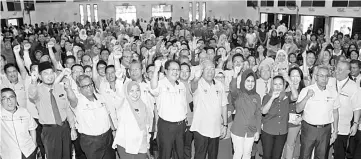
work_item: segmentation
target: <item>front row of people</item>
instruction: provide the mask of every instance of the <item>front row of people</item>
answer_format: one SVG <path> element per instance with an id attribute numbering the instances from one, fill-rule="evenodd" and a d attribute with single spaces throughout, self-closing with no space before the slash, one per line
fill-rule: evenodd
<path id="1" fill-rule="evenodd" d="M 151 92 L 156 98 L 156 109 L 157 137 L 160 159 L 179 158 L 186 158 L 190 156 L 185 148 L 188 142 L 183 138 L 191 134 L 190 141 L 194 140 L 196 159 L 214 159 L 218 158 L 219 143 L 229 132 L 232 139 L 234 152 L 233 159 L 250 159 L 254 141 L 262 140 L 263 159 L 280 159 L 285 146 L 284 157 L 292 156 L 296 136 L 301 128 L 301 159 L 308 159 L 314 154 L 315 158 L 325 158 L 328 153 L 329 145 L 334 143 L 335 158 L 345 158 L 345 144 L 349 134 L 354 135 L 358 130 L 361 106 L 361 95 L 360 90 L 353 81 L 348 78 L 350 64 L 345 61 L 340 61 L 337 66 L 335 79 L 329 77 L 329 69 L 319 65 L 313 76 L 315 83 L 305 87 L 301 68 L 291 68 L 289 72 L 282 72 L 272 78 L 270 91 L 262 99 L 256 89 L 257 75 L 250 69 L 243 71 L 241 67 L 236 67 L 232 70 L 233 77 L 229 85 L 230 93 L 228 100 L 224 82 L 215 78 L 216 70 L 214 64 L 210 61 L 203 61 L 200 69 L 195 71 L 194 78 L 189 84 L 184 80 L 190 77 L 181 77 L 181 82 L 177 82 L 182 71 L 190 70 L 189 66 L 171 60 L 164 63 L 165 77 L 160 79 L 157 72 L 161 69 L 161 61 L 155 61 L 154 73 L 149 82 Z M 61 84 L 57 82 L 56 75 L 51 64 L 46 61 L 38 65 L 38 75 L 32 72 L 28 93 L 29 99 L 35 103 L 39 113 L 39 121 L 43 128 L 41 136 L 36 136 L 35 130 L 38 125 L 25 108 L 18 105 L 16 92 L 9 88 L 2 88 L 1 93 L 2 137 L 1 154 L 4 159 L 11 158 L 36 159 L 36 138 L 42 138 L 47 158 L 52 159 L 67 159 L 71 157 L 71 141 L 80 138 L 80 145 L 88 159 L 115 159 L 116 155 L 113 149 L 116 149 L 121 158 L 135 158 L 144 159 L 150 156 L 149 151 L 150 129 L 153 123 L 152 113 L 141 98 L 143 92 L 139 83 L 135 81 L 125 80 L 121 88 L 116 88 L 122 92 L 123 97 L 116 111 L 117 123 L 112 119 L 111 113 L 102 94 L 97 93 L 92 78 L 86 75 L 79 75 L 75 82 L 78 89 L 73 89 L 71 78 L 63 78 Z M 228 132 L 228 118 L 230 113 L 227 109 L 228 104 L 234 105 L 236 111 L 232 126 Z M 187 129 L 187 113 L 193 113 L 194 117 Z M 241 79 L 238 90 L 237 79 L 240 75 Z M 354 122 L 350 125 L 353 116 Z M 261 69 L 261 79 L 263 74 Z"/>

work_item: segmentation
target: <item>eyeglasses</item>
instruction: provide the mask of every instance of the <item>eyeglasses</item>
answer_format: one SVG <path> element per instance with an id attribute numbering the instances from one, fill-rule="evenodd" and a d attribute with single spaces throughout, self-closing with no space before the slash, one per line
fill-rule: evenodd
<path id="1" fill-rule="evenodd" d="M 93 88 L 94 85 L 92 84 L 94 83 L 90 83 L 90 84 L 82 86 L 78 86 L 82 89 L 86 89 Z"/>
<path id="2" fill-rule="evenodd" d="M 7 101 L 11 100 L 10 101 L 15 99 L 17 97 L 13 95 L 11 96 L 7 98 L 8 97 L 3 97 L 1 100 L 1 102 Z"/>
<path id="3" fill-rule="evenodd" d="M 179 69 L 168 69 L 168 71 L 173 72 L 179 72 L 181 70 Z"/>
<path id="4" fill-rule="evenodd" d="M 316 75 L 320 78 L 329 78 L 329 76 L 327 75 L 322 75 L 318 74 Z"/>

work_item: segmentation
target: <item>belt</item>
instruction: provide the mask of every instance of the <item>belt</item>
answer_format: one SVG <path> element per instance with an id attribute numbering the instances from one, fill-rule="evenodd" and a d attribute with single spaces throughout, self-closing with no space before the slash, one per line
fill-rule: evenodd
<path id="1" fill-rule="evenodd" d="M 107 135 L 113 131 L 110 129 L 109 130 L 103 133 L 104 134 L 96 135 L 89 135 L 82 133 L 79 134 L 86 137 L 102 137 Z"/>
<path id="2" fill-rule="evenodd" d="M 326 127 L 330 125 L 330 122 L 329 124 L 317 125 L 310 124 L 306 122 L 304 122 L 313 127 L 319 128 L 323 128 Z"/>
<path id="3" fill-rule="evenodd" d="M 181 124 L 185 123 L 185 119 L 181 121 L 175 122 L 173 122 L 167 121 L 161 118 L 158 118 L 165 122 L 171 124 L 181 125 Z"/>
<path id="4" fill-rule="evenodd" d="M 67 123 L 66 120 L 62 122 L 61 125 L 53 124 L 42 124 L 43 127 L 55 127 L 62 126 Z"/>

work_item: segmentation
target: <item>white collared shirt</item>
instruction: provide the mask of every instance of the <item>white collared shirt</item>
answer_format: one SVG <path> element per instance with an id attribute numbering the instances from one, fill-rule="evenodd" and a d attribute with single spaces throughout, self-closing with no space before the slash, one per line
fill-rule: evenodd
<path id="1" fill-rule="evenodd" d="M 158 112 L 159 117 L 160 117 L 165 120 L 171 122 L 178 122 L 183 120 L 186 119 L 187 110 L 188 104 L 186 98 L 186 89 L 183 83 L 182 82 L 178 82 L 178 84 L 173 85 L 169 82 L 168 78 L 164 78 L 158 81 L 158 86 L 157 88 L 152 90 L 152 91 L 155 97 L 156 95 L 156 100 Z"/>
<path id="2" fill-rule="evenodd" d="M 117 127 L 118 120 L 117 111 L 120 109 L 122 100 L 124 100 L 123 85 L 124 87 L 123 81 L 121 80 L 116 80 L 115 83 L 115 91 L 111 89 L 110 84 L 108 81 L 103 81 L 100 83 L 100 87 L 99 91 L 102 96 L 110 114 L 115 127 L 116 129 Z"/>
<path id="3" fill-rule="evenodd" d="M 228 91 L 229 91 L 229 85 L 233 78 L 234 74 L 234 70 L 226 70 L 224 71 L 225 79 L 225 83 L 226 87 L 225 90 Z M 240 88 L 241 76 L 238 76 L 237 79 L 237 88 Z M 241 73 L 242 75 L 242 72 Z"/>
<path id="4" fill-rule="evenodd" d="M 355 111 L 357 111 L 361 109 L 361 91 L 360 87 L 357 87 L 356 83 L 347 77 L 346 79 L 341 81 L 337 81 L 338 90 L 340 102 L 341 104 L 339 109 L 339 113 L 338 134 L 343 135 L 349 135 L 351 126 L 350 123 L 353 117 L 354 110 Z"/>
<path id="5" fill-rule="evenodd" d="M 152 94 L 151 92 L 150 83 L 142 82 L 140 83 L 139 84 L 141 93 L 141 97 L 140 97 L 143 102 L 146 106 L 147 111 L 148 115 L 150 118 L 150 124 L 149 122 L 150 128 L 150 132 L 153 128 L 154 112 L 155 99 Z"/>
<path id="6" fill-rule="evenodd" d="M 35 121 L 28 111 L 24 108 L 20 107 L 19 106 L 17 111 L 13 114 L 9 112 L 2 107 L 1 108 L 1 143 L 0 156 L 4 159 L 21 159 L 22 153 L 26 158 L 30 155 L 35 151 L 36 147 L 33 139 L 30 135 L 29 131 L 37 129 L 37 125 Z"/>
<path id="7" fill-rule="evenodd" d="M 303 118 L 306 122 L 310 124 L 317 125 L 329 124 L 333 122 L 334 120 L 333 115 L 333 111 L 334 109 L 338 109 L 340 106 L 340 101 L 338 95 L 338 94 L 334 88 L 330 87 L 326 87 L 326 89 L 324 90 L 320 90 L 317 85 L 318 84 L 313 84 L 301 90 L 301 91 L 298 98 L 297 103 L 301 102 L 306 96 L 309 89 L 312 89 L 314 92 L 314 96 L 309 99 L 306 103 L 303 113 Z"/>
<path id="8" fill-rule="evenodd" d="M 266 88 L 266 81 L 264 79 L 260 78 L 256 80 L 256 92 L 260 95 L 261 99 L 262 102 L 264 96 L 268 93 L 271 87 L 271 78 L 267 80 L 267 91 Z"/>
<path id="9" fill-rule="evenodd" d="M 108 131 L 110 128 L 109 112 L 104 99 L 100 94 L 95 94 L 96 99 L 93 101 L 89 101 L 85 96 L 81 95 L 78 96 L 78 104 L 76 108 L 75 109 L 76 118 L 78 122 L 78 126 L 77 126 L 79 133 L 82 133 L 88 135 L 97 136 L 102 134 Z"/>
<path id="10" fill-rule="evenodd" d="M 356 77 L 352 76 L 352 78 L 356 78 L 356 80 L 355 81 L 358 87 L 361 87 L 361 82 L 360 84 L 361 80 L 361 74 L 360 74 Z"/>
<path id="11" fill-rule="evenodd" d="M 219 137 L 221 132 L 222 118 L 222 108 L 226 107 L 228 103 L 227 97 L 222 83 L 214 80 L 215 83 L 210 84 L 206 82 L 202 77 L 198 83 L 198 87 L 194 94 L 194 114 L 192 124 L 190 130 L 192 131 L 196 131 L 202 135 L 207 137 L 214 138 Z"/>

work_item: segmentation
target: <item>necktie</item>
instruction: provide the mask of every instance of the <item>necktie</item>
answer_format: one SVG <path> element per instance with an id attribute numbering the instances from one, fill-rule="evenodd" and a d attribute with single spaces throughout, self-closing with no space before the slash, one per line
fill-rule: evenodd
<path id="1" fill-rule="evenodd" d="M 53 89 L 50 89 L 49 93 L 50 92 L 51 103 L 53 112 L 53 114 L 55 119 L 55 123 L 58 125 L 62 125 L 62 120 L 60 114 L 59 109 L 56 102 L 55 98 L 53 94 Z"/>
<path id="2" fill-rule="evenodd" d="M 269 93 L 268 92 L 268 81 L 265 81 L 265 94 Z"/>
<path id="3" fill-rule="evenodd" d="M 130 78 L 129 69 L 130 68 L 125 68 L 126 70 L 126 77 L 129 78 Z"/>

